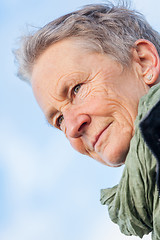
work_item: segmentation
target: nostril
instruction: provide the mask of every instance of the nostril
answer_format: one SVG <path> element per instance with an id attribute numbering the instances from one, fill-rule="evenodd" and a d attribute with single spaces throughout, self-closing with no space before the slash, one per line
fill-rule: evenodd
<path id="1" fill-rule="evenodd" d="M 86 124 L 87 126 L 87 122 L 85 122 L 82 124 L 81 125 L 78 130 L 79 133 L 83 128 Z"/>

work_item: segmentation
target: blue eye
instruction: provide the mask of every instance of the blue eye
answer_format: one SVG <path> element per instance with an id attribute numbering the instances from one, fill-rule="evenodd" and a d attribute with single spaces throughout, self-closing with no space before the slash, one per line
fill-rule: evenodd
<path id="1" fill-rule="evenodd" d="M 62 114 L 61 116 L 58 117 L 57 122 L 57 126 L 59 127 L 61 125 L 64 118 Z"/>
<path id="2" fill-rule="evenodd" d="M 76 94 L 78 93 L 79 89 L 80 89 L 82 84 L 77 84 L 73 89 L 73 93 Z"/>

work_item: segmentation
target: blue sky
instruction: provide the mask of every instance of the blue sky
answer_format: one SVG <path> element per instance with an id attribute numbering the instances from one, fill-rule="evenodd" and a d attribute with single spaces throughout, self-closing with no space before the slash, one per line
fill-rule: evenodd
<path id="1" fill-rule="evenodd" d="M 45 119 L 33 96 L 31 88 L 25 83 L 19 80 L 16 76 L 16 68 L 12 51 L 17 45 L 17 38 L 26 31 L 27 24 L 39 27 L 61 15 L 76 9 L 88 3 L 98 3 L 103 1 L 71 0 L 48 0 L 44 1 L 18 0 L 1 0 L 0 7 L 0 50 L 1 54 L 0 65 L 1 72 L 0 89 L 0 107 L 1 111 L 0 126 L 0 240 L 7 240 L 80 240 L 133 239 L 139 239 L 135 237 L 126 237 L 120 233 L 118 227 L 109 220 L 106 207 L 101 205 L 99 200 L 100 196 L 100 189 L 112 186 L 118 183 L 124 168 L 112 168 L 106 167 L 89 158 L 76 153 L 70 146 L 63 134 L 52 128 L 47 124 Z M 159 12 L 160 6 L 159 0 L 136 0 L 132 3 L 134 7 L 144 13 L 149 22 L 160 32 Z M 143 239 L 150 239 L 148 236 Z"/>

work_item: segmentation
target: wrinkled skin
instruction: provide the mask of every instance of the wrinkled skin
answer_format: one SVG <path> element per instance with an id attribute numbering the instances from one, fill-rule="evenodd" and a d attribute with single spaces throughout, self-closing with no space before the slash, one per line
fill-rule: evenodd
<path id="1" fill-rule="evenodd" d="M 105 164 L 113 167 L 122 165 L 125 161 L 129 149 L 130 141 L 134 133 L 134 123 L 137 113 L 138 104 L 141 97 L 146 94 L 149 88 L 143 80 L 143 76 L 140 64 L 135 59 L 129 69 L 124 69 L 121 64 L 114 60 L 112 57 L 105 54 L 90 52 L 76 45 L 75 41 L 70 39 L 61 41 L 49 47 L 37 60 L 33 68 L 32 77 L 32 86 L 34 94 L 48 121 L 52 125 L 63 131 L 73 147 L 79 152 L 87 155 Z"/>

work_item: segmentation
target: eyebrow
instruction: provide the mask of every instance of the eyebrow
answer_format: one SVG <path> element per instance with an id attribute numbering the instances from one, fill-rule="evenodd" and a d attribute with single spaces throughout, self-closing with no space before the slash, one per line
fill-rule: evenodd
<path id="1" fill-rule="evenodd" d="M 57 89 L 58 87 L 60 88 L 59 92 L 59 95 L 64 97 L 66 94 L 67 96 L 68 90 L 70 86 L 73 82 L 73 80 L 77 80 L 77 78 L 81 79 L 82 81 L 82 77 L 84 80 L 84 73 L 82 72 L 76 71 L 78 72 L 73 72 L 69 74 L 65 75 L 58 79 L 57 85 Z M 59 80 L 63 80 L 63 83 L 62 85 L 62 81 Z M 87 78 L 88 80 L 88 75 Z M 59 86 L 60 84 L 60 87 Z"/>

